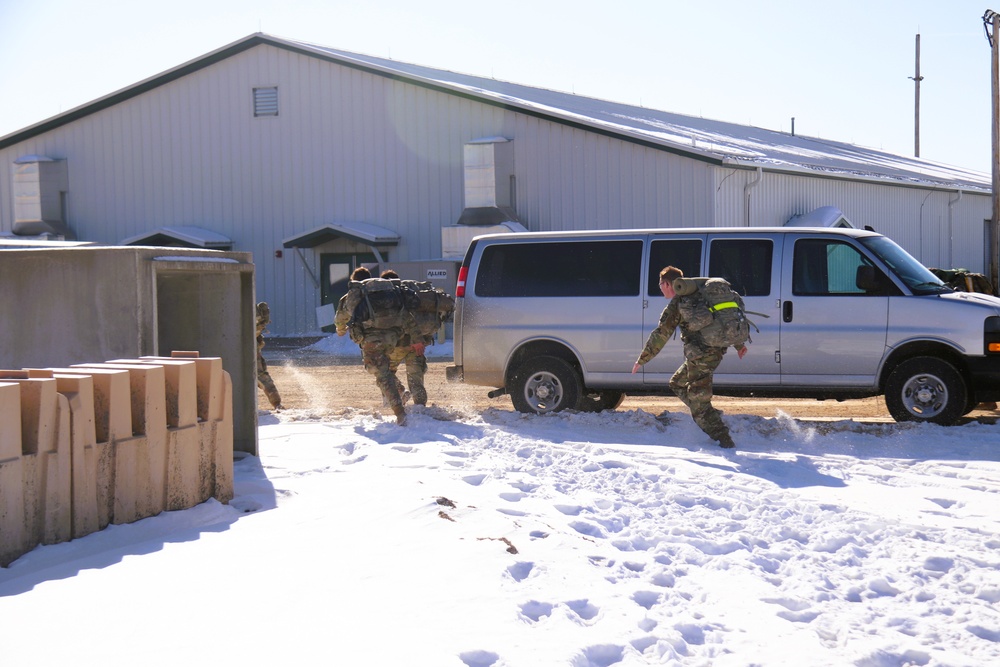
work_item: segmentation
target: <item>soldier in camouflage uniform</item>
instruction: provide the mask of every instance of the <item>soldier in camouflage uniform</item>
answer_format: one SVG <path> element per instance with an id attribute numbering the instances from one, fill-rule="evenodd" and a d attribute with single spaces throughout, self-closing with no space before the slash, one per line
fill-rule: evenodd
<path id="1" fill-rule="evenodd" d="M 405 412 L 395 374 L 390 370 L 390 356 L 403 332 L 391 329 L 389 330 L 366 330 L 363 340 L 359 342 L 365 370 L 374 375 L 385 402 L 393 411 L 399 425 L 405 425 Z M 350 292 L 340 299 L 335 317 L 335 325 L 338 336 L 342 336 L 346 333 L 356 305 L 350 298 Z M 366 267 L 358 267 L 351 275 L 351 281 L 361 281 L 371 278 L 370 271 Z"/>
<path id="2" fill-rule="evenodd" d="M 269 308 L 266 302 L 256 303 L 256 335 L 257 357 L 257 379 L 258 385 L 264 392 L 270 403 L 275 410 L 283 409 L 280 396 L 268 371 L 266 362 L 262 354 L 262 350 L 265 344 L 263 334 L 267 325 L 270 321 Z"/>
<path id="3" fill-rule="evenodd" d="M 693 419 L 701 429 L 724 448 L 731 448 L 735 446 L 720 412 L 711 405 L 713 374 L 726 352 L 726 348 L 713 347 L 706 344 L 698 331 L 712 322 L 713 316 L 706 302 L 698 291 L 682 297 L 674 292 L 673 281 L 684 276 L 681 270 L 669 265 L 660 272 L 660 288 L 663 295 L 671 301 L 661 314 L 657 328 L 652 331 L 631 373 L 636 373 L 640 367 L 657 355 L 679 326 L 686 359 L 669 380 L 669 386 L 679 399 L 690 409 Z M 736 349 L 740 359 L 745 355 L 747 348 L 741 345 Z"/>
<path id="4" fill-rule="evenodd" d="M 427 362 L 424 351 L 427 346 L 433 344 L 433 337 L 420 337 L 416 341 L 410 333 L 404 333 L 397 345 L 389 354 L 390 369 L 395 379 L 404 405 L 411 396 L 415 405 L 426 405 L 427 395 L 424 380 L 427 369 Z M 405 364 L 408 391 L 397 377 L 397 370 L 401 364 Z M 386 270 L 381 273 L 380 277 L 386 279 L 400 279 L 399 275 L 394 270 Z"/>

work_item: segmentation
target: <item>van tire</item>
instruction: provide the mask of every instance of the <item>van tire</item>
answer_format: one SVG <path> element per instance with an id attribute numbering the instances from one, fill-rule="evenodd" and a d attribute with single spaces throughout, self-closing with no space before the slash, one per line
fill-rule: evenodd
<path id="1" fill-rule="evenodd" d="M 542 356 L 530 359 L 517 369 L 513 376 L 510 394 L 514 408 L 519 412 L 531 414 L 538 414 L 576 408 L 581 395 L 582 383 L 577 371 L 567 362 L 556 357 Z"/>
<path id="2" fill-rule="evenodd" d="M 581 411 L 594 412 L 601 412 L 605 410 L 614 410 L 619 407 L 624 400 L 625 396 L 624 392 L 617 390 L 602 390 L 593 393 L 595 394 L 581 396 L 579 403 L 579 408 Z"/>
<path id="3" fill-rule="evenodd" d="M 950 363 L 939 358 L 923 356 L 909 359 L 899 364 L 889 376 L 885 386 L 885 402 L 891 416 L 898 422 L 911 421 L 928 422 L 944 425 L 952 425 L 965 413 L 968 397 L 966 385 L 961 373 Z"/>

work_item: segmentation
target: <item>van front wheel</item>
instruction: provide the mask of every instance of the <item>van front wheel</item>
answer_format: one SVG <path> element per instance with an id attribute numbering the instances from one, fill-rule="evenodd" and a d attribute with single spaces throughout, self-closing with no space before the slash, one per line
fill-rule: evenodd
<path id="1" fill-rule="evenodd" d="M 952 364 L 934 357 L 917 357 L 904 361 L 892 371 L 885 385 L 885 401 L 889 412 L 896 421 L 920 421 L 948 425 L 954 424 L 965 412 L 968 392 L 961 374 Z"/>
<path id="2" fill-rule="evenodd" d="M 581 394 L 582 383 L 576 370 L 568 363 L 556 357 L 543 356 L 529 360 L 515 372 L 510 393 L 513 405 L 516 410 L 523 413 L 544 413 L 576 408 Z"/>

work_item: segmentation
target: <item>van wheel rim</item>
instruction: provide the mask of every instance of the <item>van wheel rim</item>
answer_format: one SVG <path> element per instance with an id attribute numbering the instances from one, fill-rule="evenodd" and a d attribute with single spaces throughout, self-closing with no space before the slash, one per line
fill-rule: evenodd
<path id="1" fill-rule="evenodd" d="M 946 384 L 939 378 L 933 375 L 922 374 L 913 377 L 907 381 L 902 390 L 902 401 L 907 411 L 924 419 L 933 418 L 942 412 L 948 404 L 948 390 Z"/>
<path id="2" fill-rule="evenodd" d="M 562 402 L 563 390 L 561 382 L 555 375 L 544 372 L 539 372 L 530 377 L 525 384 L 524 395 L 529 404 L 538 412 L 546 412 L 554 409 Z"/>

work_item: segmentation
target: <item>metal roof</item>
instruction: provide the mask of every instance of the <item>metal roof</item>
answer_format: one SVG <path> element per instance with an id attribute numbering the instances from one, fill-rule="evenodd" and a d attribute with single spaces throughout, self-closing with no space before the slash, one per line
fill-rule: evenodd
<path id="1" fill-rule="evenodd" d="M 394 231 L 368 223 L 332 223 L 324 225 L 283 240 L 283 247 L 288 248 L 298 247 L 303 248 L 311 248 L 331 240 L 342 238 L 372 246 L 396 246 L 400 240 L 400 236 Z"/>
<path id="2" fill-rule="evenodd" d="M 233 241 L 224 235 L 196 226 L 170 226 L 160 228 L 122 240 L 120 245 L 169 245 L 173 243 L 180 243 L 190 247 L 230 250 L 233 245 Z"/>
<path id="3" fill-rule="evenodd" d="M 0 149 L 118 103 L 251 48 L 266 44 L 398 80 L 475 100 L 715 164 L 854 180 L 867 180 L 890 184 L 990 192 L 992 175 L 926 160 L 836 141 L 656 110 L 465 74 L 349 52 L 310 43 L 256 33 L 196 59 L 94 101 L 0 138 Z"/>

